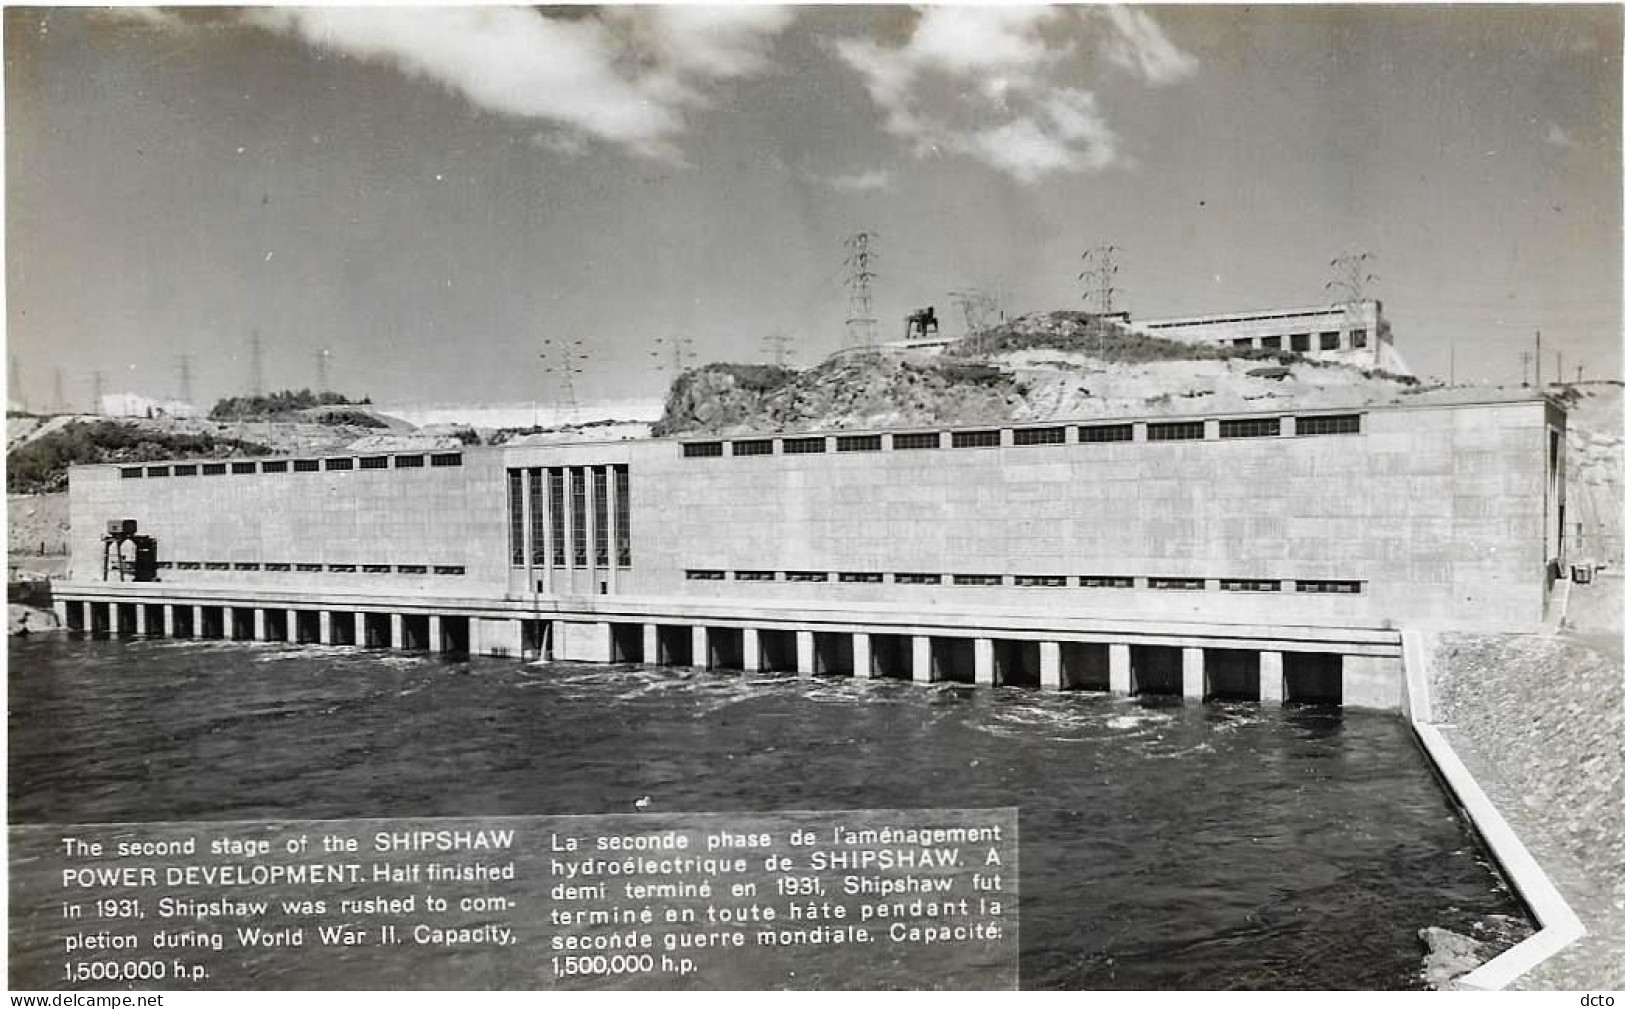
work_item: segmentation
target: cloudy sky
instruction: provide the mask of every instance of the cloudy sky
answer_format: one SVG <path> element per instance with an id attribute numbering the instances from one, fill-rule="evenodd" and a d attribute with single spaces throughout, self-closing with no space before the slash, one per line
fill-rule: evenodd
<path id="1" fill-rule="evenodd" d="M 996 289 L 1011 313 L 1080 306 L 1080 255 L 1094 244 L 1120 245 L 1119 304 L 1139 317 L 1319 303 L 1339 253 L 1366 251 L 1401 350 L 1419 371 L 1467 380 L 1516 382 L 1535 329 L 1544 331 L 1547 372 L 1620 374 L 1620 7 L 935 8 L 751 7 L 212 9 L 184 13 L 9 8 L 5 11 L 7 316 L 9 349 L 31 402 L 47 404 L 58 367 L 69 400 L 88 402 L 93 370 L 107 372 L 106 388 L 173 396 L 185 354 L 199 401 L 247 391 L 252 333 L 260 333 L 267 386 L 312 386 L 324 347 L 332 386 L 396 403 L 545 401 L 558 392 L 544 347 L 577 346 L 582 399 L 656 397 L 669 380 L 670 345 L 688 339 L 701 360 L 767 360 L 765 337 L 781 333 L 804 365 L 840 346 L 847 312 L 843 239 L 862 229 L 876 234 L 874 303 L 882 337 L 901 336 L 907 310 L 934 303 L 950 334 L 961 329 L 949 292 Z"/>

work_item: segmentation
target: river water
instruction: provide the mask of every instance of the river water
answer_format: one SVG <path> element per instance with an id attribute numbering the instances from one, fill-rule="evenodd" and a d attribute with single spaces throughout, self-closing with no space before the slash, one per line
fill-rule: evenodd
<path id="1" fill-rule="evenodd" d="M 643 795 L 660 811 L 727 812 L 819 809 L 1020 807 L 1020 978 L 1023 988 L 1421 988 L 1419 928 L 1435 924 L 1468 934 L 1492 915 L 1528 920 L 1442 791 L 1400 717 L 1317 707 L 1279 707 L 911 683 L 436 657 L 308 646 L 155 640 L 110 641 L 60 637 L 12 640 L 9 653 L 10 823 L 627 813 Z"/>

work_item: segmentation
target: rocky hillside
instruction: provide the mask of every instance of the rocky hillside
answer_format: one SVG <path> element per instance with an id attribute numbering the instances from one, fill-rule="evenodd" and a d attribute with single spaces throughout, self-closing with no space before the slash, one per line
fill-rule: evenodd
<path id="1" fill-rule="evenodd" d="M 1283 399 L 1302 407 L 1383 401 L 1421 389 L 1415 378 L 1371 372 L 1347 365 L 1312 361 L 1294 353 L 1178 343 L 1097 325 L 1080 312 L 1033 314 L 945 348 L 940 354 L 881 349 L 840 353 L 804 373 L 757 365 L 712 364 L 683 374 L 674 384 L 656 434 L 770 432 L 891 426 L 988 423 L 1086 417 L 1110 414 L 1244 409 L 1255 400 Z"/>
<path id="2" fill-rule="evenodd" d="M 1625 531 L 1621 527 L 1621 502 L 1625 502 L 1625 414 L 1622 410 L 1622 394 L 1625 384 L 1614 380 L 1566 385 L 1555 390 L 1569 411 L 1567 430 L 1567 499 L 1569 530 L 1568 550 L 1576 561 L 1620 565 L 1625 562 Z"/>

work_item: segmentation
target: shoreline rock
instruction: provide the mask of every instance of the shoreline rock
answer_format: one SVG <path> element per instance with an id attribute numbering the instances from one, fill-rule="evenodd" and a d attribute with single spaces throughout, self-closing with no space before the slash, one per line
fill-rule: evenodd
<path id="1" fill-rule="evenodd" d="M 9 634 L 13 636 L 43 633 L 55 633 L 63 630 L 54 611 L 15 603 L 9 603 Z"/>

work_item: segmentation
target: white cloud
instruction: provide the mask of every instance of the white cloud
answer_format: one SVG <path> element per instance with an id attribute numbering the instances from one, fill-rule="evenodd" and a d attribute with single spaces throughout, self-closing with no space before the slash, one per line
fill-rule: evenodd
<path id="1" fill-rule="evenodd" d="M 1569 133 L 1556 123 L 1548 124 L 1548 129 L 1545 139 L 1546 143 L 1562 149 L 1577 149 L 1580 145 Z"/>
<path id="2" fill-rule="evenodd" d="M 882 115 L 885 130 L 909 143 L 917 157 L 948 153 L 972 158 L 1024 182 L 1033 182 L 1053 173 L 1095 171 L 1128 161 L 1119 151 L 1119 139 L 1100 112 L 1092 92 L 1076 85 L 1078 41 L 1094 32 L 1105 58 L 1153 84 L 1167 84 L 1193 74 L 1197 61 L 1173 45 L 1150 16 L 1140 11 L 1106 11 L 1102 17 L 1091 9 L 1051 6 L 981 7 L 939 7 L 922 9 L 909 37 L 901 45 L 883 45 L 868 38 L 845 38 L 834 43 L 835 54 L 855 70 Z"/>
<path id="3" fill-rule="evenodd" d="M 1101 38 L 1101 52 L 1113 63 L 1140 76 L 1151 85 L 1166 85 L 1188 78 L 1196 72 L 1199 61 L 1174 45 L 1148 13 L 1140 9 L 1116 6 L 1098 8 L 1111 30 Z"/>
<path id="4" fill-rule="evenodd" d="M 255 8 L 243 13 L 246 22 L 300 39 L 318 48 L 391 64 L 404 73 L 435 81 L 483 108 L 503 114 L 548 122 L 560 130 L 555 146 L 571 151 L 589 137 L 645 156 L 675 161 L 682 159 L 677 144 L 690 110 L 708 106 L 710 86 L 762 72 L 773 40 L 789 23 L 794 13 L 779 7 L 610 7 L 593 13 L 551 17 L 527 8 L 486 7 L 328 8 Z"/>
<path id="5" fill-rule="evenodd" d="M 872 169 L 861 172 L 840 174 L 827 176 L 817 175 L 808 176 L 814 181 L 841 192 L 866 192 L 889 189 L 891 184 L 891 172 L 886 169 Z"/>

